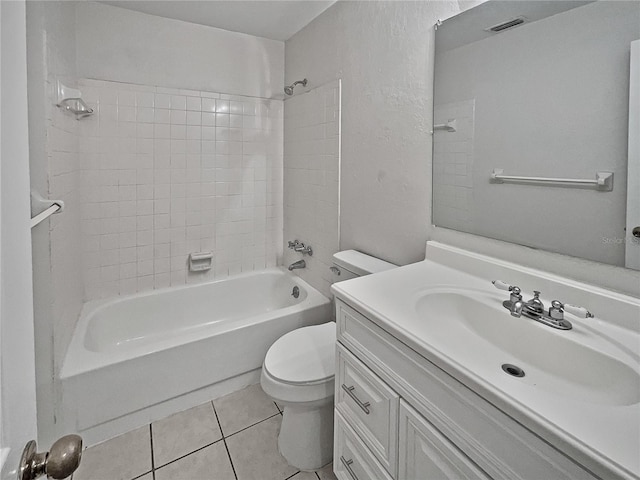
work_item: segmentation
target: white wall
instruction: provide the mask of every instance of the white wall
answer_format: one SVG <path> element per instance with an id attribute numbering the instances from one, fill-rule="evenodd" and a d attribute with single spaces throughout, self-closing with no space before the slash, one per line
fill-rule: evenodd
<path id="1" fill-rule="evenodd" d="M 640 279 L 640 272 L 532 249 L 473 235 L 430 226 L 431 212 L 431 150 L 433 55 L 434 23 L 471 6 L 469 2 L 419 2 L 338 2 L 286 42 L 286 84 L 307 76 L 310 88 L 342 77 L 342 109 L 341 249 L 354 248 L 398 264 L 406 264 L 424 259 L 425 241 L 430 238 L 460 247 L 568 276 L 580 280 L 636 295 Z"/>
<path id="2" fill-rule="evenodd" d="M 290 249 L 284 249 L 284 264 L 288 265 L 303 258 L 307 267 L 293 271 L 298 275 L 329 298 L 331 297 L 330 287 L 335 279 L 330 270 L 333 260 L 333 254 L 339 250 L 339 192 L 340 150 L 340 81 L 334 81 L 305 93 L 299 93 L 285 100 L 284 171 L 284 241 L 298 240 L 313 248 L 313 256 L 303 255 Z"/>
<path id="3" fill-rule="evenodd" d="M 438 142 L 456 142 L 467 154 L 467 162 L 460 165 L 470 181 L 470 221 L 462 230 L 490 237 L 620 266 L 624 265 L 624 244 L 613 240 L 624 238 L 626 196 L 627 128 L 629 84 L 629 44 L 640 36 L 640 4 L 636 2 L 594 2 L 454 49 L 439 52 L 436 63 L 436 124 L 447 120 L 438 116 L 439 106 L 470 99 L 475 99 L 475 115 L 471 115 L 473 138 L 467 153 L 456 140 L 465 133 L 459 127 L 456 133 L 437 132 L 434 138 L 436 145 L 435 165 L 445 154 L 449 167 L 460 148 L 438 149 Z M 595 178 L 595 171 L 614 171 L 614 189 L 610 193 L 587 189 L 489 183 L 488 178 L 494 168 L 502 168 L 506 174 L 574 178 Z M 442 196 L 436 188 L 434 218 L 437 225 L 456 229 L 449 213 L 439 216 Z M 617 26 L 593 35 L 604 24 Z"/>
<path id="4" fill-rule="evenodd" d="M 90 2 L 77 2 L 77 35 L 78 75 L 82 77 L 149 85 L 154 85 L 269 98 L 282 92 L 284 65 L 284 46 L 282 42 L 145 14 L 111 6 Z"/>
<path id="5" fill-rule="evenodd" d="M 31 189 L 46 198 L 65 200 L 66 206 L 64 213 L 55 216 L 32 229 L 33 280 L 34 286 L 34 314 L 36 354 L 39 441 L 47 445 L 56 438 L 54 405 L 57 395 L 54 377 L 60 370 L 64 354 L 74 329 L 82 303 L 83 290 L 81 262 L 78 256 L 80 245 L 80 205 L 78 193 L 78 177 L 77 123 L 74 117 L 64 113 L 55 106 L 54 88 L 56 80 L 60 78 L 72 87 L 75 81 L 75 9 L 72 3 L 62 3 L 29 1 L 27 5 L 27 38 L 30 164 Z"/>
<path id="6" fill-rule="evenodd" d="M 397 264 L 411 263 L 424 258 L 429 202 L 431 136 L 429 132 L 431 124 L 433 59 L 433 26 L 438 19 L 458 13 L 458 2 L 338 2 L 286 42 L 286 84 L 305 77 L 309 79 L 308 89 L 338 78 L 342 78 L 342 160 L 341 183 L 341 249 L 355 248 Z"/>

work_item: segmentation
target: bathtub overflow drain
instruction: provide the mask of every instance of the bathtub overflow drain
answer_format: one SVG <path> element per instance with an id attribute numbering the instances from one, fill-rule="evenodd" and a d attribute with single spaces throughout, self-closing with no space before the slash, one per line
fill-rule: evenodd
<path id="1" fill-rule="evenodd" d="M 502 366 L 502 370 L 508 374 L 512 376 L 518 377 L 522 377 L 525 376 L 525 372 L 521 368 L 511 364 L 503 364 Z"/>
<path id="2" fill-rule="evenodd" d="M 299 288 L 298 286 L 294 286 L 291 294 L 293 297 L 297 299 L 299 297 L 300 291 L 299 293 Z"/>

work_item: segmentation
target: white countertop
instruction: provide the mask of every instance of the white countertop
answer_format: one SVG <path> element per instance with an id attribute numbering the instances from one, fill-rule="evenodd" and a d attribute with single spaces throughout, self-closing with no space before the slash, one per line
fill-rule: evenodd
<path id="1" fill-rule="evenodd" d="M 377 325 L 458 380 L 557 448 L 597 474 L 614 473 L 622 478 L 640 479 L 640 405 L 633 395 L 622 396 L 616 401 L 607 401 L 607 395 L 584 395 L 579 391 L 558 390 L 541 388 L 535 383 L 535 365 L 521 365 L 532 371 L 532 375 L 517 379 L 506 374 L 498 367 L 502 363 L 519 363 L 502 350 L 491 347 L 480 338 L 473 344 L 466 344 L 453 327 L 451 337 L 434 335 L 429 324 L 416 309 L 416 300 L 433 288 L 456 289 L 475 292 L 497 302 L 508 297 L 508 293 L 494 288 L 490 280 L 497 279 L 521 286 L 526 300 L 534 288 L 542 290 L 545 306 L 552 297 L 584 306 L 596 314 L 595 319 L 578 319 L 568 316 L 575 327 L 568 331 L 557 330 L 524 317 L 513 319 L 505 309 L 506 321 L 531 322 L 531 328 L 544 329 L 536 334 L 554 342 L 554 336 L 562 336 L 576 342 L 599 351 L 639 373 L 640 364 L 640 300 L 530 269 L 436 244 L 430 251 L 432 259 L 381 273 L 334 284 L 332 288 L 335 295 L 365 315 Z M 580 360 L 567 356 L 562 362 L 576 362 Z M 540 359 L 545 357 L 545 347 L 541 344 Z"/>

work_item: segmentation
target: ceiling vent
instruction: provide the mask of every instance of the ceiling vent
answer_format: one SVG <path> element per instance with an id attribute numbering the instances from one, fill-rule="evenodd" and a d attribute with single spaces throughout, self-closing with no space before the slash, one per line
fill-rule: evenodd
<path id="1" fill-rule="evenodd" d="M 500 23 L 486 29 L 484 30 L 497 33 L 517 26 L 522 24 L 526 22 L 526 18 L 522 16 L 511 19 L 505 22 Z"/>

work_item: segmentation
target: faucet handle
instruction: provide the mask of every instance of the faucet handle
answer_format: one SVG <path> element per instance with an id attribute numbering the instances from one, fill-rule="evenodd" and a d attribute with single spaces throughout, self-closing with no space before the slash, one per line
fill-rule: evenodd
<path id="1" fill-rule="evenodd" d="M 555 300 L 551 302 L 551 307 L 549 310 L 549 316 L 554 319 L 559 320 L 563 320 L 563 312 L 565 311 L 577 317 L 582 318 L 594 318 L 594 315 L 585 308 L 568 304 L 562 304 L 559 300 Z"/>
<path id="2" fill-rule="evenodd" d="M 564 304 L 564 310 L 569 313 L 577 317 L 582 318 L 594 318 L 594 315 L 585 308 L 583 307 L 576 306 L 569 304 Z"/>
<path id="3" fill-rule="evenodd" d="M 497 280 L 493 280 L 492 282 L 495 287 L 501 290 L 510 292 L 510 301 L 515 302 L 522 299 L 521 293 L 521 289 L 517 286 L 512 286 L 503 281 Z"/>
<path id="4" fill-rule="evenodd" d="M 501 290 L 507 291 L 511 291 L 513 288 L 513 286 L 511 286 L 505 282 L 504 282 L 500 280 L 493 280 L 492 283 L 495 287 Z"/>
<path id="5" fill-rule="evenodd" d="M 300 243 L 296 238 L 295 240 L 291 241 L 292 240 L 288 241 L 288 247 L 289 249 L 293 249 L 297 247 Z"/>

